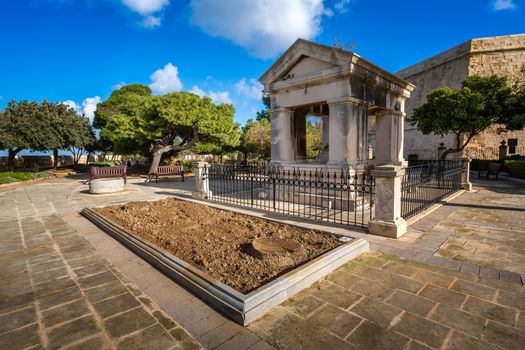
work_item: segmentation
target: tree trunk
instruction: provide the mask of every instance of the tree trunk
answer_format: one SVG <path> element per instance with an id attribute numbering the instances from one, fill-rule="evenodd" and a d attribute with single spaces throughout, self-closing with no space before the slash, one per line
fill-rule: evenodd
<path id="1" fill-rule="evenodd" d="M 460 152 L 463 149 L 455 148 L 450 148 L 443 152 L 443 153 L 440 158 L 440 160 L 445 160 L 448 155 L 454 153 Z"/>
<path id="2" fill-rule="evenodd" d="M 58 165 L 58 149 L 54 149 L 56 150 L 53 150 L 53 168 L 56 169 Z"/>
<path id="3" fill-rule="evenodd" d="M 8 161 L 7 166 L 8 170 L 12 171 L 15 167 L 15 164 L 16 154 L 20 151 L 16 149 L 8 149 Z"/>
<path id="4" fill-rule="evenodd" d="M 91 152 L 88 152 L 86 158 L 86 163 L 84 164 L 89 165 L 89 159 L 91 155 Z"/>
<path id="5" fill-rule="evenodd" d="M 156 173 L 156 170 L 160 163 L 163 154 L 172 150 L 175 148 L 171 145 L 166 146 L 161 144 L 158 144 L 153 147 L 152 154 L 152 162 L 148 173 L 151 175 Z"/>
<path id="6" fill-rule="evenodd" d="M 460 152 L 463 150 L 473 137 L 479 133 L 479 131 L 477 131 L 469 135 L 463 144 L 461 144 L 461 134 L 456 134 L 456 148 L 450 148 L 448 149 L 441 155 L 440 160 L 445 160 L 448 155 L 454 153 Z"/>
<path id="7" fill-rule="evenodd" d="M 152 162 L 149 171 L 150 176 L 156 173 L 156 170 L 160 163 L 163 154 L 167 152 L 177 150 L 175 151 L 179 152 L 183 150 L 190 149 L 196 143 L 198 139 L 198 135 L 196 130 L 194 130 L 193 138 L 184 139 L 182 143 L 176 146 L 173 145 L 173 140 L 156 140 L 155 143 L 151 146 L 150 150 L 152 157 Z"/>

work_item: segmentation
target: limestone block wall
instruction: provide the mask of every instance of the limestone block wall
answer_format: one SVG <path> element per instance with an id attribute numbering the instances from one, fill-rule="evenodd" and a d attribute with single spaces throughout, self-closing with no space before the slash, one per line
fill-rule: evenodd
<path id="1" fill-rule="evenodd" d="M 460 88 L 462 81 L 469 75 L 480 75 L 484 76 L 493 75 L 506 76 L 511 86 L 515 87 L 525 81 L 525 34 L 477 39 L 476 38 L 396 73 L 400 78 L 417 85 L 406 105 L 406 112 L 409 117 L 413 110 L 424 103 L 429 92 L 441 87 Z M 463 154 L 480 159 L 492 159 L 497 158 L 497 148 L 502 140 L 517 138 L 519 146 L 525 146 L 525 131 L 518 131 L 498 134 L 498 127 L 494 126 L 473 139 Z M 405 159 L 409 153 L 418 153 L 421 159 L 431 159 L 437 157 L 437 148 L 440 142 L 444 142 L 447 147 L 455 145 L 454 137 L 448 135 L 443 138 L 433 135 L 424 135 L 415 128 L 405 124 Z"/>

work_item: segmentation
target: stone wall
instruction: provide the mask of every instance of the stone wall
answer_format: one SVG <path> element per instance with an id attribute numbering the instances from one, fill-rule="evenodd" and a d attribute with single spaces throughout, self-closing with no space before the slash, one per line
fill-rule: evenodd
<path id="1" fill-rule="evenodd" d="M 15 169 L 20 170 L 35 169 L 39 169 L 43 170 L 53 168 L 53 155 L 41 156 L 23 155 L 25 156 L 16 156 L 15 161 Z M 59 155 L 58 166 L 68 166 L 74 164 L 72 156 L 64 155 Z M 8 157 L 0 156 L 0 170 L 7 170 Z M 102 158 L 97 156 L 90 156 L 90 162 L 102 161 Z M 82 155 L 80 159 L 79 164 L 86 164 L 86 155 Z"/>
<path id="2" fill-rule="evenodd" d="M 428 93 L 440 87 L 460 88 L 462 82 L 468 75 L 480 75 L 484 76 L 493 75 L 506 76 L 511 86 L 516 86 L 519 81 L 525 81 L 525 34 L 507 36 L 476 39 L 469 41 L 396 73 L 400 77 L 417 86 L 406 105 L 406 112 L 409 117 L 414 108 L 423 104 L 426 100 Z M 444 142 L 447 147 L 455 146 L 454 137 L 448 135 L 443 138 L 433 135 L 424 135 L 415 128 L 405 124 L 405 135 L 404 154 L 406 159 L 408 154 L 415 153 L 419 155 L 421 159 L 431 159 L 437 157 L 437 148 L 440 142 Z M 492 157 L 493 150 L 497 148 L 502 140 L 513 138 L 518 138 L 518 145 L 525 145 L 525 131 L 521 131 L 498 134 L 498 127 L 494 126 L 473 139 L 464 153 L 470 156 L 476 155 L 480 158 L 488 159 Z"/>

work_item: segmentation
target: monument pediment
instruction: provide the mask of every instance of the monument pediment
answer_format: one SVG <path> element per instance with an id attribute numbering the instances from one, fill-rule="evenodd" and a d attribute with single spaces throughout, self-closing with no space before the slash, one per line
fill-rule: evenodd
<path id="1" fill-rule="evenodd" d="M 354 53 L 349 51 L 316 43 L 299 38 L 259 79 L 267 91 L 279 90 L 303 84 L 310 84 L 322 80 L 329 80 L 352 77 L 359 81 L 365 81 L 371 85 L 382 85 L 389 90 L 393 90 L 405 95 L 402 91 L 407 90 L 408 92 L 413 89 L 413 85 L 388 72 L 366 60 Z"/>

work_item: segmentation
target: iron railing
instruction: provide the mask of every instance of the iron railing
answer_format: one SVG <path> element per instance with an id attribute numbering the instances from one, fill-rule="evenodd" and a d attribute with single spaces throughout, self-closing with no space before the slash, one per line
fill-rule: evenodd
<path id="1" fill-rule="evenodd" d="M 402 180 L 401 207 L 401 216 L 406 219 L 415 216 L 443 198 L 461 188 L 461 177 L 464 167 L 464 161 L 460 160 L 440 160 L 438 161 L 427 161 L 418 165 L 405 168 L 405 173 Z"/>
<path id="2" fill-rule="evenodd" d="M 205 168 L 203 176 L 209 180 L 209 200 L 226 203 L 230 205 L 250 207 L 265 210 L 296 216 L 316 221 L 320 221 L 359 227 L 365 227 L 372 216 L 374 204 L 373 200 L 375 181 L 370 175 L 366 174 L 357 175 L 341 169 L 285 169 L 258 164 L 252 165 L 210 165 Z"/>

